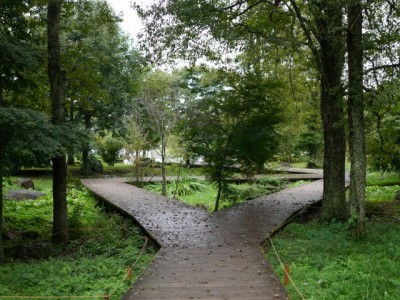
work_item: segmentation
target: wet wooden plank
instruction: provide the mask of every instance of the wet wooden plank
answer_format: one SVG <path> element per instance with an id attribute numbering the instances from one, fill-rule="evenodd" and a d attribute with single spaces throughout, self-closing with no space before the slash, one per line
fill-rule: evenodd
<path id="1" fill-rule="evenodd" d="M 295 188 L 285 190 L 212 214 L 200 208 L 189 206 L 180 202 L 138 188 L 125 183 L 123 179 L 90 179 L 82 181 L 90 190 L 137 220 L 159 243 L 163 247 L 150 266 L 128 292 L 123 299 L 288 299 L 285 290 L 259 249 L 260 244 L 270 231 L 283 222 L 294 212 L 321 199 L 323 182 L 321 180 Z"/>

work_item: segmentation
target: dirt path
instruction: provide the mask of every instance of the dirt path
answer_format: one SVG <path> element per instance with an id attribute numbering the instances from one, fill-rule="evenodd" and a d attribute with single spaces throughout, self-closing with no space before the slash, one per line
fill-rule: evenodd
<path id="1" fill-rule="evenodd" d="M 323 182 L 319 180 L 299 187 L 288 189 L 212 214 L 204 210 L 135 187 L 125 183 L 123 179 L 93 179 L 83 180 L 84 185 L 101 198 L 133 217 L 162 247 L 151 265 L 127 293 L 124 299 L 288 299 L 285 290 L 261 252 L 259 246 L 262 241 L 272 229 L 283 222 L 294 212 L 305 206 L 321 199 Z"/>

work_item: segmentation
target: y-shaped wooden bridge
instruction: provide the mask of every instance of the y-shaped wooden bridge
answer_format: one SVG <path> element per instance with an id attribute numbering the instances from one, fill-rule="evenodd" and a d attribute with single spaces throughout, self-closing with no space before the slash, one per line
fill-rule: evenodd
<path id="1" fill-rule="evenodd" d="M 298 187 L 287 189 L 211 214 L 203 209 L 187 205 L 183 203 L 127 184 L 126 179 L 116 178 L 92 179 L 83 180 L 83 184 L 96 195 L 135 219 L 162 247 L 152 264 L 140 277 L 123 299 L 273 299 L 288 299 L 287 293 L 261 252 L 260 244 L 272 229 L 282 223 L 292 214 L 300 209 L 322 199 L 323 181 L 319 180 Z"/>

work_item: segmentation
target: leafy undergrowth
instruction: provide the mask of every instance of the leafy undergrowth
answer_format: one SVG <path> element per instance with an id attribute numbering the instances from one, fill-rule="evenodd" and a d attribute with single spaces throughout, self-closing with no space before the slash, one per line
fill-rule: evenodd
<path id="1" fill-rule="evenodd" d="M 400 287 L 400 213 L 400 204 L 393 200 L 394 192 L 398 187 L 369 187 L 367 191 L 367 209 L 372 210 L 372 217 L 368 219 L 366 239 L 359 241 L 354 240 L 349 232 L 347 224 L 340 223 L 322 224 L 314 220 L 306 224 L 294 223 L 289 225 L 273 239 L 276 248 L 283 263 L 290 265 L 290 275 L 305 298 L 311 299 L 400 299 L 399 291 Z M 277 273 L 283 279 L 283 272 L 274 252 L 271 248 L 267 256 Z M 291 299 L 302 299 L 294 288 L 293 284 L 288 284 L 288 291 Z"/>
<path id="2" fill-rule="evenodd" d="M 34 201 L 5 201 L 4 211 L 7 228 L 10 233 L 11 239 L 5 241 L 5 249 L 8 256 L 8 262 L 0 265 L 0 296 L 101 296 L 108 293 L 111 299 L 120 299 L 132 283 L 147 266 L 154 256 L 154 250 L 140 233 L 139 229 L 130 221 L 116 214 L 106 214 L 87 190 L 74 187 L 70 187 L 68 192 L 70 232 L 71 241 L 64 247 L 54 247 L 47 243 L 50 239 L 52 212 L 52 200 L 50 195 Z M 45 259 L 33 259 L 28 256 L 15 259 L 15 253 L 27 253 L 20 249 L 26 249 L 38 243 L 51 246 L 45 251 L 50 252 L 50 257 Z M 127 278 L 127 266 L 132 266 L 132 279 Z"/>
<path id="3" fill-rule="evenodd" d="M 382 186 L 395 185 L 399 185 L 400 183 L 400 177 L 399 173 L 391 172 L 384 172 L 386 173 L 378 172 L 369 172 L 367 175 L 367 185 L 372 186 Z"/>
<path id="4" fill-rule="evenodd" d="M 176 182 L 169 182 L 167 186 L 167 197 L 173 197 L 175 193 L 175 198 L 190 205 L 201 207 L 210 211 L 210 212 L 214 210 L 217 188 L 215 184 L 205 181 L 188 178 L 183 178 L 176 187 Z M 251 183 L 245 183 L 235 184 L 231 183 L 226 186 L 223 192 L 220 205 L 220 210 L 236 204 L 240 203 L 266 195 L 278 190 L 287 182 L 277 178 L 265 178 Z M 162 186 L 161 183 L 154 183 L 143 186 L 146 189 L 157 193 L 161 193 Z"/>

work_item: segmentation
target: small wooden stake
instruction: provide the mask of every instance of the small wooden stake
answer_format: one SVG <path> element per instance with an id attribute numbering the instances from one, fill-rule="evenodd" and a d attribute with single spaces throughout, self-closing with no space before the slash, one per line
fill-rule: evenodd
<path id="1" fill-rule="evenodd" d="M 131 267 L 127 267 L 127 277 L 130 279 L 128 280 L 132 280 L 132 271 Z"/>
<path id="2" fill-rule="evenodd" d="M 104 300 L 109 300 L 110 298 L 108 294 L 104 294 Z"/>
<path id="3" fill-rule="evenodd" d="M 123 239 L 125 239 L 127 235 L 127 230 L 124 226 L 122 227 L 121 228 L 121 234 Z"/>
<path id="4" fill-rule="evenodd" d="M 289 283 L 289 265 L 287 264 L 285 264 L 285 271 L 284 280 L 284 284 L 286 287 Z"/>

